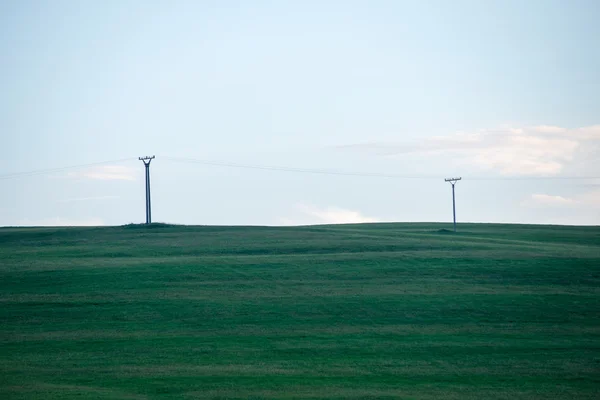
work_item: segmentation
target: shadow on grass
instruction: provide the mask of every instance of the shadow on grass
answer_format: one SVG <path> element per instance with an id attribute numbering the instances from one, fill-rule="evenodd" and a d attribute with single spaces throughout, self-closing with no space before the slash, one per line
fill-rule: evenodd
<path id="1" fill-rule="evenodd" d="M 139 224 L 131 223 L 129 224 L 123 225 L 122 228 L 127 229 L 137 230 L 156 229 L 172 228 L 181 227 L 181 225 L 172 224 L 164 223 L 153 223 L 149 224 L 141 223 Z"/>

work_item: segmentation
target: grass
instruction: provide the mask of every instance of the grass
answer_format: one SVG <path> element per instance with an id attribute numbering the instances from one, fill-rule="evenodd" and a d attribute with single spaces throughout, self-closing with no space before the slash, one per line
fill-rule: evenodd
<path id="1" fill-rule="evenodd" d="M 238 227 L 200 227 L 163 225 L 102 228 L 0 228 L 0 399 L 184 399 L 203 398 L 226 399 L 398 399 L 591 399 L 600 397 L 600 227 L 461 224 L 459 234 L 447 233 L 442 224 L 372 224 L 291 228 Z"/>

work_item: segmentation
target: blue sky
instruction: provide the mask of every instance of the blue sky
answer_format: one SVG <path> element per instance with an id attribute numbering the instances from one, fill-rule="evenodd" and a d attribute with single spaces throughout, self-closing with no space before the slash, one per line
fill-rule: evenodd
<path id="1" fill-rule="evenodd" d="M 457 186 L 458 221 L 578 224 L 600 224 L 600 179 L 562 179 L 567 177 L 600 176 L 600 23 L 600 3 L 596 1 L 134 1 L 8 1 L 0 3 L 0 206 L 0 225 L 114 225 L 145 220 L 143 165 L 136 157 L 156 154 L 152 167 L 153 220 L 192 224 L 264 224 L 268 225 L 386 221 L 451 221 L 451 190 L 442 178 L 456 175 L 464 178 Z M 182 158 L 242 164 L 403 175 L 420 179 L 328 175 L 225 167 L 183 162 Z M 128 161 L 14 177 L 7 174 L 123 159 Z"/>

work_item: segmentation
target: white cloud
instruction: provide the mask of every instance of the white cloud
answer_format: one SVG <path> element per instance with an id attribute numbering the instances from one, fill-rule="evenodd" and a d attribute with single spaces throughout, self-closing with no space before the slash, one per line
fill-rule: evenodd
<path id="1" fill-rule="evenodd" d="M 561 196 L 556 195 L 538 194 L 532 194 L 531 197 L 532 202 L 537 204 L 541 204 L 555 206 L 563 206 L 565 205 L 570 206 L 578 203 L 578 201 L 574 199 L 570 198 L 566 198 Z"/>
<path id="2" fill-rule="evenodd" d="M 337 207 L 331 207 L 321 208 L 300 204 L 295 206 L 296 217 L 290 218 L 284 218 L 280 219 L 280 222 L 285 225 L 302 225 L 325 224 L 367 223 L 377 222 L 381 221 L 379 219 L 372 217 L 365 216 L 358 211 L 345 209 Z"/>
<path id="3" fill-rule="evenodd" d="M 443 136 L 434 136 L 418 142 L 410 143 L 370 143 L 346 146 L 340 148 L 364 150 L 387 156 L 405 155 L 414 153 L 423 158 L 443 155 L 463 165 L 471 165 L 484 170 L 496 171 L 503 175 L 522 176 L 555 176 L 564 171 L 565 167 L 576 162 L 588 162 L 590 152 L 594 153 L 600 143 L 600 125 L 571 129 L 554 126 L 543 125 L 531 127 L 511 127 L 498 130 L 483 130 L 471 133 L 459 133 Z"/>
<path id="4" fill-rule="evenodd" d="M 526 175 L 549 176 L 559 174 L 567 163 L 573 159 L 577 149 L 580 145 L 579 141 L 563 137 L 547 136 L 538 133 L 536 129 L 509 129 L 505 131 L 483 132 L 469 135 L 459 134 L 446 137 L 442 140 L 438 139 L 429 140 L 427 144 L 446 151 L 452 150 L 465 160 L 467 164 L 472 164 L 483 169 L 497 171 L 504 175 Z M 544 127 L 543 131 L 557 133 L 561 129 L 554 127 Z"/>
<path id="5" fill-rule="evenodd" d="M 70 172 L 67 176 L 78 178 L 83 178 L 97 180 L 122 180 L 133 181 L 136 177 L 136 172 L 133 168 L 121 166 L 103 166 L 99 167 L 96 167 L 76 172 Z"/>
<path id="6" fill-rule="evenodd" d="M 102 219 L 96 217 L 92 217 L 83 219 L 73 219 L 58 217 L 53 217 L 37 220 L 32 220 L 26 219 L 19 221 L 18 226 L 101 226 L 105 224 Z"/>
<path id="7" fill-rule="evenodd" d="M 555 126 L 543 125 L 539 125 L 541 126 L 536 126 L 532 128 L 535 131 L 542 133 L 563 133 L 567 131 L 565 128 Z"/>
<path id="8" fill-rule="evenodd" d="M 578 194 L 571 197 L 564 197 L 559 195 L 537 194 L 533 194 L 521 204 L 525 206 L 540 206 L 563 207 L 600 207 L 600 190 L 594 190 L 592 191 Z"/>
<path id="9" fill-rule="evenodd" d="M 600 125 L 595 125 L 593 126 L 585 127 L 574 130 L 574 134 L 578 136 L 583 139 L 589 140 L 600 139 Z"/>
<path id="10" fill-rule="evenodd" d="M 600 190 L 594 190 L 583 194 L 579 196 L 580 201 L 584 203 L 585 204 L 595 207 L 600 207 Z"/>
<path id="11" fill-rule="evenodd" d="M 579 143 L 573 140 L 550 138 L 544 138 L 526 134 L 512 134 L 492 143 L 483 134 L 480 142 L 481 146 L 470 154 L 471 160 L 477 165 L 486 169 L 495 169 L 506 175 L 555 175 L 561 172 L 565 162 L 572 160 Z"/>

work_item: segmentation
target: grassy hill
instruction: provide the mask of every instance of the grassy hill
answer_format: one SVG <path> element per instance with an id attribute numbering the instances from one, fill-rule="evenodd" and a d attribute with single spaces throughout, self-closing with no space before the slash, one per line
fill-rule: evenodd
<path id="1" fill-rule="evenodd" d="M 372 224 L 291 228 L 240 227 L 132 226 L 104 228 L 0 228 L 0 399 L 167 399 L 184 398 L 259 399 L 263 398 L 342 399 L 382 398 L 447 399 L 591 399 L 600 397 L 600 227 L 461 224 L 459 234 L 447 233 L 442 224 Z"/>

